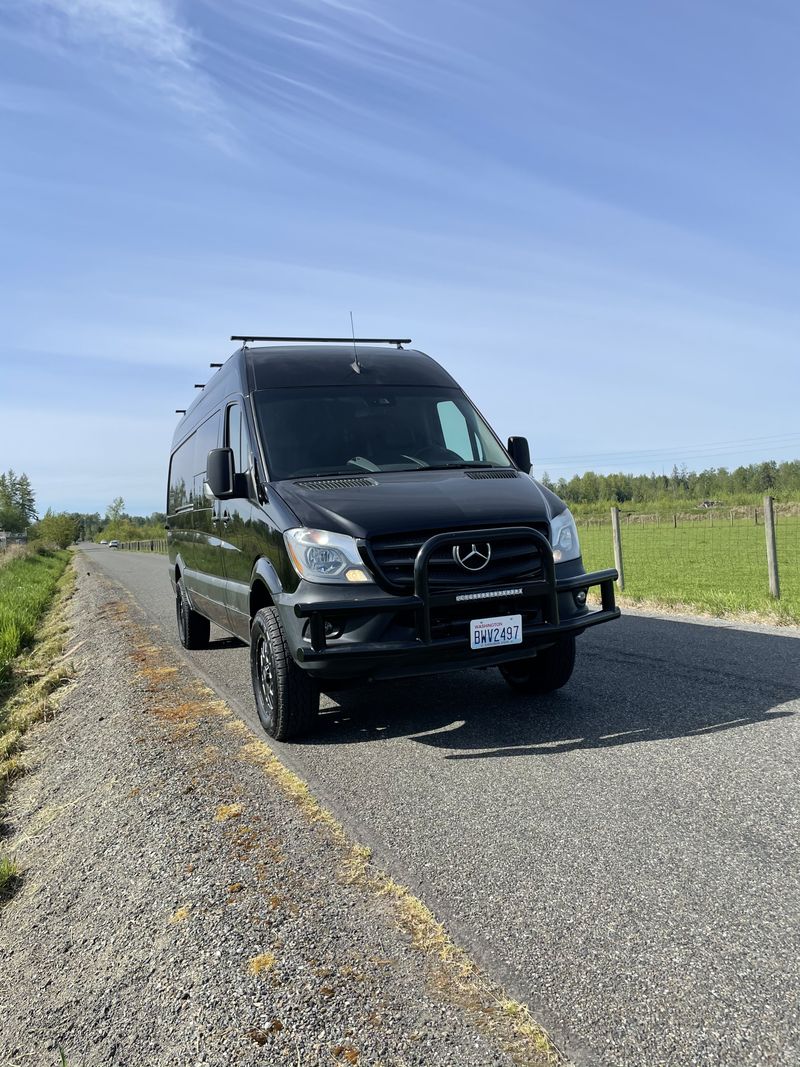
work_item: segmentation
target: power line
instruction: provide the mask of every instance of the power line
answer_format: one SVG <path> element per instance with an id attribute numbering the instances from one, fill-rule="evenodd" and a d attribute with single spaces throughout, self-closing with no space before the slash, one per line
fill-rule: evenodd
<path id="1" fill-rule="evenodd" d="M 666 446 L 655 449 L 631 449 L 614 452 L 595 452 L 553 457 L 540 457 L 537 462 L 541 465 L 545 462 L 552 466 L 565 465 L 571 462 L 579 462 L 605 460 L 645 460 L 651 457 L 656 458 L 676 456 L 680 458 L 734 454 L 748 444 L 763 447 L 791 447 L 796 444 L 800 445 L 800 433 L 789 433 L 757 438 L 738 439 L 705 444 Z M 725 447 L 733 444 L 738 448 L 730 449 Z"/>
<path id="2" fill-rule="evenodd" d="M 741 450 L 722 451 L 710 453 L 683 453 L 669 457 L 669 463 L 678 464 L 689 460 L 723 458 L 727 456 L 741 456 Z M 633 457 L 628 459 L 602 461 L 596 464 L 597 467 L 610 467 L 616 464 L 626 464 L 630 463 L 639 465 L 643 463 L 663 466 L 663 462 L 656 457 L 646 457 L 642 460 Z M 539 459 L 536 466 L 548 468 L 546 470 L 574 469 L 577 464 L 558 464 Z M 742 465 L 767 461 L 762 458 L 745 462 L 743 460 Z M 791 461 L 785 457 L 779 458 L 772 456 L 769 458 L 781 462 Z M 591 463 L 599 457 L 589 457 L 585 462 Z M 800 454 L 791 458 L 800 458 Z"/>

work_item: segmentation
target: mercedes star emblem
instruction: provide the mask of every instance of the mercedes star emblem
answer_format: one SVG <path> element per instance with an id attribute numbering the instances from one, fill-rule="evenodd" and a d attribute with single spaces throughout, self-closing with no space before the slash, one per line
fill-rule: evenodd
<path id="1" fill-rule="evenodd" d="M 489 543 L 478 545 L 472 543 L 467 550 L 467 545 L 457 545 L 453 547 L 453 559 L 468 571 L 478 571 L 486 567 L 490 560 L 491 554 L 491 547 Z"/>

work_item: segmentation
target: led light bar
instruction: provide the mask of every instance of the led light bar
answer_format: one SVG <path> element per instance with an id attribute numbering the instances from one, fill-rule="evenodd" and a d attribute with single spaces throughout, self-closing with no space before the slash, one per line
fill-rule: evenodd
<path id="1" fill-rule="evenodd" d="M 510 596 L 515 596 L 524 594 L 522 588 L 510 588 L 501 590 L 483 591 L 457 595 L 456 602 L 479 600 Z"/>

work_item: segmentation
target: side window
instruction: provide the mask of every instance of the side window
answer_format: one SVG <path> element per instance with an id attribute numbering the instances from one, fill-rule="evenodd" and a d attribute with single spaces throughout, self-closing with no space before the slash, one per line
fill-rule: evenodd
<path id="1" fill-rule="evenodd" d="M 249 457 L 245 426 L 244 427 L 241 408 L 239 404 L 231 404 L 227 410 L 226 445 L 232 449 L 234 454 L 234 469 L 237 474 L 247 472 Z"/>
<path id="2" fill-rule="evenodd" d="M 192 506 L 193 490 L 193 477 L 194 435 L 192 435 L 175 451 L 171 459 L 169 480 L 168 499 L 168 509 L 171 514 Z"/>
<path id="3" fill-rule="evenodd" d="M 456 453 L 464 460 L 472 460 L 477 458 L 473 446 L 473 439 L 466 418 L 457 405 L 452 400 L 437 402 L 437 412 L 445 447 Z"/>
<path id="4" fill-rule="evenodd" d="M 203 491 L 203 484 L 205 480 L 208 452 L 218 446 L 220 413 L 216 412 L 200 426 L 194 434 L 193 465 L 194 508 L 212 507 L 210 503 L 205 497 Z"/>

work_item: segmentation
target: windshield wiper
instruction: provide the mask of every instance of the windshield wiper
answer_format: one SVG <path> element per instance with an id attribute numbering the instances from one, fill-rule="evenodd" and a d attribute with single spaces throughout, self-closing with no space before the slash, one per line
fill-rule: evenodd
<path id="1" fill-rule="evenodd" d="M 491 469 L 497 465 L 485 462 L 473 461 L 465 461 L 463 462 L 454 462 L 428 465 L 424 467 L 413 469 L 426 470 L 463 469 Z"/>
<path id="2" fill-rule="evenodd" d="M 293 480 L 295 481 L 307 479 L 322 478 L 332 478 L 344 476 L 358 477 L 367 475 L 369 471 L 352 468 L 330 471 L 311 473 L 306 473 L 299 475 L 290 475 L 287 480 Z"/>
<path id="3" fill-rule="evenodd" d="M 456 469 L 488 469 L 497 468 L 496 464 L 480 461 L 463 461 L 421 466 L 410 468 L 390 468 L 387 472 L 380 467 L 375 471 L 351 467 L 339 470 L 310 473 L 290 476 L 290 480 L 297 480 L 346 476 L 361 477 L 379 473 L 404 473 L 415 471 Z"/>

